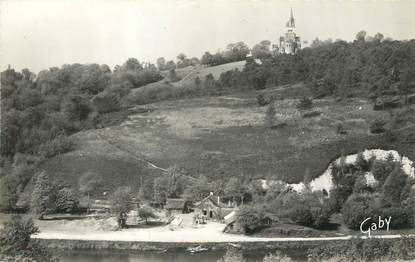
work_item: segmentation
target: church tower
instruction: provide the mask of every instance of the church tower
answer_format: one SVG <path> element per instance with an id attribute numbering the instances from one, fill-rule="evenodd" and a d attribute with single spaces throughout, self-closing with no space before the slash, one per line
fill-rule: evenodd
<path id="1" fill-rule="evenodd" d="M 279 40 L 279 45 L 278 50 L 280 53 L 287 54 L 292 54 L 296 53 L 297 50 L 301 49 L 301 42 L 300 37 L 296 35 L 295 30 L 295 17 L 294 19 L 292 8 L 291 10 L 289 19 L 286 24 L 286 28 L 287 32 L 286 31 L 285 36 L 281 36 Z"/>

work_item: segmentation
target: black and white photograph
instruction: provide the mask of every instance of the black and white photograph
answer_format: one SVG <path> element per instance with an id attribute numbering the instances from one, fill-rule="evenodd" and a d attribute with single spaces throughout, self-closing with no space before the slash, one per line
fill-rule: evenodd
<path id="1" fill-rule="evenodd" d="M 415 0 L 0 0 L 0 262 L 294 262 L 415 261 Z"/>

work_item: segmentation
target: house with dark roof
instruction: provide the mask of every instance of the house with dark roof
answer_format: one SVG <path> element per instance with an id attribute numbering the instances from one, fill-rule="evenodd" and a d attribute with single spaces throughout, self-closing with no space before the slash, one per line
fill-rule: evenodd
<path id="1" fill-rule="evenodd" d="M 236 210 L 236 208 L 230 205 L 225 204 L 221 201 L 219 196 L 216 196 L 212 194 L 214 193 L 209 193 L 211 194 L 200 201 L 194 203 L 194 211 L 200 215 L 206 217 L 207 219 L 211 219 L 221 221 L 223 220 L 225 216 L 232 212 Z"/>
<path id="2" fill-rule="evenodd" d="M 169 198 L 166 200 L 166 204 L 164 208 L 170 212 L 170 213 L 174 213 L 178 214 L 182 213 L 182 214 L 191 212 L 190 211 L 190 203 L 184 199 L 176 198 Z"/>

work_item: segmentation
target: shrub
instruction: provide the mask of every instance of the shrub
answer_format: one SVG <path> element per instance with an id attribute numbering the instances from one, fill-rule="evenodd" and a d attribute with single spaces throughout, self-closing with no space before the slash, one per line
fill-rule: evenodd
<path id="1" fill-rule="evenodd" d="M 331 242 L 308 250 L 308 261 L 346 261 L 402 261 L 400 260 L 410 261 L 415 258 L 415 238 L 411 237 L 404 237 L 396 241 L 390 241 L 382 239 L 356 239 L 348 241 L 336 242 Z"/>
<path id="2" fill-rule="evenodd" d="M 237 222 L 242 228 L 245 233 L 249 233 L 262 226 L 263 214 L 256 208 L 252 206 L 242 206 L 237 213 Z"/>
<path id="3" fill-rule="evenodd" d="M 356 159 L 355 164 L 360 170 L 360 171 L 365 172 L 369 171 L 371 165 L 370 161 L 366 160 L 362 152 L 359 152 L 357 155 Z"/>
<path id="4" fill-rule="evenodd" d="M 393 229 L 409 228 L 412 226 L 414 217 L 414 213 L 413 208 L 415 207 L 410 208 L 406 208 L 402 206 L 399 205 L 387 208 L 383 208 L 381 211 L 381 216 L 384 217 L 392 217 L 390 224 L 390 228 Z"/>
<path id="5" fill-rule="evenodd" d="M 119 110 L 120 106 L 120 96 L 115 93 L 106 92 L 102 92 L 92 98 L 92 105 L 95 110 L 99 113 L 106 113 Z"/>
<path id="6" fill-rule="evenodd" d="M 289 218 L 298 224 L 307 226 L 312 224 L 313 221 L 312 218 L 311 210 L 301 203 L 302 204 L 296 204 L 288 213 Z"/>
<path id="7" fill-rule="evenodd" d="M 289 257 L 283 254 L 279 251 L 275 251 L 277 252 L 274 254 L 269 254 L 264 257 L 263 262 L 293 262 L 293 260 Z"/>
<path id="8" fill-rule="evenodd" d="M 352 194 L 344 204 L 341 210 L 342 216 L 343 214 L 344 221 L 347 226 L 352 229 L 359 229 L 361 222 L 365 219 L 369 217 L 377 217 L 376 214 L 377 210 L 375 208 L 375 204 L 374 200 L 371 196 L 367 195 L 359 194 Z"/>
<path id="9" fill-rule="evenodd" d="M 397 163 L 391 159 L 386 159 L 388 160 L 375 160 L 373 163 L 371 172 L 372 171 L 374 177 L 378 182 L 379 180 L 380 185 L 383 185 L 389 175 L 396 167 Z"/>
<path id="10" fill-rule="evenodd" d="M 321 114 L 321 112 L 319 111 L 312 111 L 310 112 L 306 112 L 302 115 L 304 118 L 308 118 L 320 116 Z"/>
<path id="11" fill-rule="evenodd" d="M 391 130 L 387 130 L 385 133 L 385 140 L 388 142 L 392 143 L 397 141 L 398 139 L 398 135 L 395 131 Z"/>
<path id="12" fill-rule="evenodd" d="M 375 119 L 370 125 L 370 132 L 374 134 L 377 134 L 382 133 L 386 131 L 384 127 L 386 124 L 386 122 L 380 119 Z"/>
<path id="13" fill-rule="evenodd" d="M 353 187 L 353 193 L 363 193 L 368 192 L 370 191 L 370 187 L 367 184 L 367 183 L 366 179 L 364 175 L 359 175 L 357 178 Z"/>
<path id="14" fill-rule="evenodd" d="M 177 74 L 175 70 L 176 69 L 170 69 L 168 74 L 168 78 L 170 81 L 171 82 L 176 82 L 180 80 L 180 79 Z"/>
<path id="15" fill-rule="evenodd" d="M 266 100 L 263 94 L 260 94 L 256 97 L 258 105 L 260 106 L 264 106 L 270 103 L 270 102 Z"/>
<path id="16" fill-rule="evenodd" d="M 307 97 L 302 97 L 304 98 L 300 99 L 299 103 L 297 104 L 297 108 L 300 110 L 306 110 L 311 108 L 313 104 L 313 102 L 311 98 Z"/>
<path id="17" fill-rule="evenodd" d="M 217 262 L 245 262 L 245 260 L 243 257 L 242 253 L 237 250 L 232 248 L 233 249 L 228 249 L 223 257 L 217 260 Z"/>
<path id="18" fill-rule="evenodd" d="M 399 203 L 401 199 L 401 194 L 407 182 L 408 177 L 407 175 L 403 173 L 399 166 L 395 166 L 394 170 L 391 172 L 385 181 L 382 188 L 383 192 L 383 198 L 392 202 L 393 203 Z"/>
<path id="19" fill-rule="evenodd" d="M 71 138 L 64 136 L 60 136 L 52 140 L 48 141 L 40 146 L 39 149 L 39 154 L 48 159 L 54 156 L 66 153 L 73 150 L 74 144 Z"/>
<path id="20" fill-rule="evenodd" d="M 144 207 L 146 206 L 139 208 L 138 212 L 138 216 L 143 219 L 144 219 L 146 224 L 148 223 L 148 219 L 151 218 L 157 218 L 157 216 L 154 212 L 150 207 Z"/>
<path id="21" fill-rule="evenodd" d="M 126 213 L 130 211 L 131 209 L 132 195 L 131 188 L 129 187 L 123 186 L 125 187 L 119 187 L 115 192 L 111 194 L 109 198 L 111 207 L 111 212 L 116 215 L 118 216 L 118 222 L 120 227 L 122 228 L 125 226 L 126 220 Z"/>
<path id="22" fill-rule="evenodd" d="M 330 208 L 335 212 L 339 212 L 346 201 L 353 191 L 350 187 L 338 186 L 336 187 L 330 191 L 329 204 Z"/>
<path id="23" fill-rule="evenodd" d="M 301 225 L 317 228 L 323 228 L 329 224 L 329 219 L 332 213 L 331 207 L 328 203 L 326 198 L 322 192 L 311 192 L 306 191 L 301 194 L 294 192 L 280 193 L 270 204 L 271 212 L 279 212 L 279 216 L 288 218 L 294 222 Z"/>
<path id="24" fill-rule="evenodd" d="M 41 219 L 45 215 L 55 212 L 56 194 L 55 189 L 51 183 L 47 174 L 43 172 L 36 177 L 33 191 L 31 197 L 30 208 L 33 214 L 38 215 Z"/>
<path id="25" fill-rule="evenodd" d="M 73 189 L 65 187 L 58 190 L 56 200 L 56 211 L 59 212 L 70 213 L 74 211 L 78 208 L 79 202 L 78 198 Z"/>
<path id="26" fill-rule="evenodd" d="M 275 108 L 274 103 L 270 103 L 265 113 L 265 122 L 268 127 L 273 127 L 275 123 L 275 118 L 276 112 Z"/>
<path id="27" fill-rule="evenodd" d="M 57 261 L 44 247 L 35 242 L 31 241 L 30 237 L 31 235 L 39 232 L 38 228 L 34 224 L 33 220 L 30 218 L 22 218 L 19 216 L 12 216 L 10 220 L 6 221 L 3 225 L 3 227 L 0 231 L 0 258 L 2 261 L 49 261 L 47 262 Z M 7 257 L 8 260 L 3 257 Z"/>
<path id="28" fill-rule="evenodd" d="M 340 135 L 342 135 L 347 134 L 347 130 L 346 132 L 344 125 L 340 122 L 339 122 L 337 123 L 336 123 L 335 127 L 336 129 L 336 133 Z"/>

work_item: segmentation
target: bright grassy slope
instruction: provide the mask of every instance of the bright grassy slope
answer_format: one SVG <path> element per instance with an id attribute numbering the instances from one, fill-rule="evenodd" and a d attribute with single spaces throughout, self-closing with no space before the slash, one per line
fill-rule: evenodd
<path id="1" fill-rule="evenodd" d="M 395 149 L 402 155 L 415 159 L 415 146 L 407 142 L 407 136 L 415 131 L 413 127 L 401 129 L 397 142 L 386 143 L 383 135 L 373 135 L 369 133 L 370 122 L 377 118 L 389 119 L 389 114 L 381 111 L 373 111 L 371 102 L 355 99 L 339 102 L 329 99 L 314 100 L 313 110 L 321 112 L 319 116 L 304 118 L 297 108 L 299 94 L 304 94 L 305 85 L 298 85 L 274 87 L 261 92 L 257 91 L 240 92 L 225 96 L 195 98 L 183 100 L 161 102 L 139 107 L 155 109 L 146 113 L 131 113 L 122 124 L 101 129 L 82 132 L 74 136 L 77 142 L 75 151 L 51 159 L 43 167 L 62 182 L 77 186 L 78 179 L 85 171 L 94 171 L 103 175 L 105 182 L 100 191 L 111 191 L 119 186 L 128 185 L 135 189 L 139 188 L 141 180 L 151 180 L 162 172 L 146 164 L 143 160 L 148 161 L 164 169 L 174 164 L 185 167 L 193 177 L 204 174 L 217 179 L 241 176 L 283 180 L 290 183 L 299 183 L 307 172 L 316 177 L 325 171 L 329 163 L 342 154 L 354 153 L 369 148 Z M 216 79 L 224 71 L 243 67 L 243 63 L 233 63 L 216 67 L 178 70 L 178 74 L 185 77 L 174 85 L 178 87 L 194 83 L 194 78 L 198 75 L 201 79 L 211 72 Z M 282 94 L 287 99 L 275 101 L 276 113 L 275 123 L 279 128 L 270 129 L 264 125 L 264 117 L 267 107 L 259 107 L 255 97 L 262 92 L 278 95 Z M 121 240 L 140 239 L 148 241 L 145 237 L 148 233 L 140 230 L 133 232 L 129 231 L 115 234 L 104 232 L 90 232 L 89 238 L 94 239 L 115 238 Z M 221 232 L 222 224 L 215 229 L 208 228 L 213 235 L 206 234 L 208 242 L 212 239 L 226 241 L 246 241 L 246 238 L 225 238 Z M 155 241 L 178 241 L 177 234 L 169 236 L 161 227 L 150 232 Z M 40 237 L 79 238 L 82 234 L 75 232 L 71 228 L 71 232 L 44 232 Z M 341 122 L 348 134 L 341 135 L 336 132 L 336 126 Z M 180 236 L 188 235 L 186 241 L 195 232 L 185 230 Z M 275 235 L 271 228 L 264 236 Z M 327 232 L 313 232 L 309 234 L 326 234 Z M 347 228 L 344 234 L 353 234 Z"/>
<path id="2" fill-rule="evenodd" d="M 148 179 L 162 172 L 150 167 L 141 160 L 145 159 L 158 166 L 165 168 L 174 165 L 185 167 L 193 177 L 204 174 L 213 178 L 220 178 L 243 175 L 252 177 L 280 179 L 293 183 L 300 182 L 307 171 L 315 177 L 323 172 L 331 161 L 343 153 L 352 153 L 370 148 L 396 149 L 411 159 L 415 159 L 415 148 L 405 140 L 409 133 L 414 132 L 414 128 L 403 129 L 398 141 L 386 143 L 382 135 L 370 135 L 369 130 L 370 122 L 377 118 L 390 118 L 386 112 L 372 110 L 372 105 L 367 101 L 355 99 L 339 102 L 329 99 L 315 100 L 313 109 L 322 112 L 319 116 L 304 118 L 296 108 L 298 100 L 285 95 L 286 99 L 275 101 L 277 114 L 275 124 L 285 124 L 273 129 L 267 128 L 264 123 L 265 107 L 259 107 L 255 99 L 260 91 L 250 91 L 219 97 L 205 97 L 155 103 L 145 106 L 156 110 L 146 113 L 133 113 L 120 125 L 82 132 L 76 135 L 77 145 L 76 150 L 51 160 L 43 166 L 59 178 L 75 185 L 79 176 L 85 171 L 95 171 L 101 173 L 107 182 L 105 189 L 112 190 L 117 186 L 127 184 L 138 188 L 141 178 Z M 288 89 L 304 89 L 304 85 L 297 85 L 271 88 L 261 92 L 283 92 Z M 341 135 L 336 132 L 336 125 L 341 122 L 348 134 Z M 206 72 L 221 71 L 217 68 L 207 68 L 196 74 L 207 74 Z M 196 75 L 190 73 L 189 79 Z"/>

